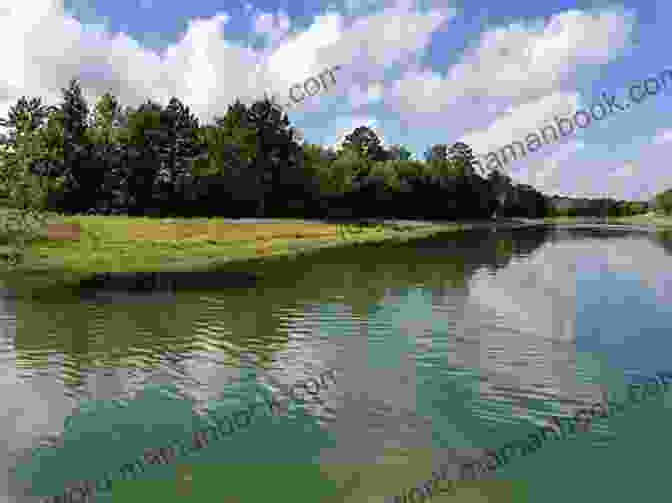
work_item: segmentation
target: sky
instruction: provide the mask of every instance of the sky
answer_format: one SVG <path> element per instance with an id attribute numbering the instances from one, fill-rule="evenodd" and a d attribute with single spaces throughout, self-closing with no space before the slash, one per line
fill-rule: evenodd
<path id="1" fill-rule="evenodd" d="M 0 113 L 3 117 L 20 96 L 41 96 L 47 104 L 56 104 L 69 80 L 77 77 L 90 104 L 107 91 L 118 96 L 122 105 L 136 106 L 150 98 L 165 104 L 174 95 L 187 104 L 203 123 L 223 114 L 236 98 L 248 104 L 267 93 L 287 102 L 291 87 L 338 65 L 333 84 L 287 110 L 290 121 L 308 142 L 337 147 L 346 135 L 361 125 L 372 127 L 385 145 L 404 144 L 419 160 L 430 145 L 466 142 L 480 159 L 514 141 L 522 141 L 559 117 L 572 117 L 575 112 L 604 103 L 603 92 L 624 107 L 630 86 L 672 70 L 672 60 L 667 60 L 672 3 L 668 0 L 629 0 L 624 2 L 551 0 L 542 1 L 356 0 L 298 2 L 287 0 L 242 1 L 200 0 L 181 1 L 133 0 L 0 0 L 0 43 L 4 49 L 0 69 Z M 501 166 L 515 182 L 532 185 L 545 194 L 643 200 L 672 186 L 672 170 L 665 164 L 672 156 L 672 77 L 645 98 L 623 111 L 615 110 L 585 127 Z"/>

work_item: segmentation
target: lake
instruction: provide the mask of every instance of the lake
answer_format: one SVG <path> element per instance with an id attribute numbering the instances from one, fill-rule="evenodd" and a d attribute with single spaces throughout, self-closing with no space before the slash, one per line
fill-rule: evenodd
<path id="1" fill-rule="evenodd" d="M 126 502 L 155 500 L 231 501 L 391 501 L 401 490 L 422 483 L 442 463 L 460 464 L 521 435 L 550 415 L 572 414 L 579 405 L 597 403 L 605 393 L 624 398 L 626 382 L 672 368 L 672 235 L 596 225 L 511 230 L 468 230 L 402 243 L 326 249 L 312 255 L 255 265 L 253 271 L 240 264 L 218 272 L 99 276 L 76 288 L 58 289 L 34 299 L 6 294 L 0 301 L 0 387 L 6 413 L 0 419 L 2 475 L 0 501 L 39 501 L 35 495 L 61 494 L 65 481 L 118 475 L 119 468 L 149 448 L 164 447 L 177 437 L 189 437 L 207 409 L 235 410 L 262 390 L 274 393 L 333 368 L 336 379 L 307 403 L 292 404 L 285 415 L 257 419 L 250 427 L 168 464 L 147 466 L 137 481 L 118 481 L 112 491 Z M 489 475 L 493 496 L 473 490 L 462 501 L 591 501 L 631 501 L 644 491 L 654 495 L 665 490 L 670 397 L 666 395 L 599 424 L 574 439 L 558 441 Z M 97 501 L 111 501 L 111 491 L 99 491 Z"/>

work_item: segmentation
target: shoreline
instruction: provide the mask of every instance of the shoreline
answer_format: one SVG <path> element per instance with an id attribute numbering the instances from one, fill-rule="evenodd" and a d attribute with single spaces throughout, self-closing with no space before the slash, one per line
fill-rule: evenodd
<path id="1" fill-rule="evenodd" d="M 0 279 L 4 279 L 10 290 L 40 290 L 57 286 L 70 287 L 78 285 L 80 281 L 99 273 L 170 272 L 202 272 L 244 268 L 248 269 L 286 259 L 293 259 L 322 250 L 347 246 L 377 246 L 401 243 L 455 232 L 490 229 L 495 231 L 541 227 L 562 228 L 602 227 L 636 231 L 664 231 L 672 228 L 672 217 L 639 215 L 635 217 L 600 218 L 560 217 L 540 219 L 502 218 L 487 220 L 412 220 L 379 218 L 361 219 L 235 219 L 215 218 L 185 219 L 152 219 L 144 217 L 109 216 L 54 216 L 51 223 L 75 223 L 82 226 L 82 238 L 77 241 L 36 241 L 29 246 L 26 261 L 12 269 L 5 265 L 0 268 Z M 178 239 L 178 234 L 188 226 L 222 226 L 230 234 L 211 239 L 189 237 Z M 172 237 L 129 239 L 128 234 L 131 226 L 140 226 L 148 232 L 160 230 L 164 234 L 173 232 Z"/>
<path id="2" fill-rule="evenodd" d="M 151 219 L 145 218 L 68 216 L 54 218 L 51 223 L 79 223 L 82 229 L 80 241 L 36 241 L 29 246 L 26 261 L 12 269 L 4 265 L 0 277 L 7 283 L 17 283 L 8 287 L 13 290 L 40 290 L 57 286 L 70 287 L 78 285 L 80 281 L 96 274 L 112 272 L 124 273 L 145 272 L 203 272 L 236 268 L 250 268 L 284 259 L 291 259 L 327 249 L 349 246 L 380 246 L 386 243 L 395 244 L 442 234 L 467 230 L 493 228 L 510 229 L 540 225 L 513 220 L 483 221 L 420 221 L 381 219 L 339 220 L 261 219 Z M 154 230 L 164 227 L 178 229 L 180 225 L 205 225 L 237 226 L 236 230 L 251 231 L 257 235 L 235 239 L 202 240 L 186 239 L 147 239 L 131 240 L 127 237 L 129 225 L 142 225 Z M 283 225 L 289 226 L 294 235 L 267 235 Z M 326 227 L 329 232 L 321 236 L 317 234 Z M 293 226 L 307 234 L 295 233 Z M 368 226 L 360 227 L 358 222 L 367 222 Z"/>

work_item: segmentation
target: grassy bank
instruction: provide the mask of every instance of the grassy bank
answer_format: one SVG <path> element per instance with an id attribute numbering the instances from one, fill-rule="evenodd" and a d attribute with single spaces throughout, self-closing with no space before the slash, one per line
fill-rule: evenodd
<path id="1" fill-rule="evenodd" d="M 75 283 L 85 276 L 103 272 L 148 272 L 200 270 L 224 267 L 228 264 L 260 261 L 310 252 L 322 248 L 367 243 L 406 240 L 452 231 L 492 227 L 508 228 L 527 225 L 579 223 L 587 219 L 562 217 L 539 220 L 506 220 L 474 222 L 421 222 L 387 221 L 383 223 L 364 225 L 353 223 L 330 223 L 290 219 L 264 220 L 256 223 L 242 222 L 221 218 L 181 219 L 162 219 L 120 216 L 67 216 L 50 214 L 49 226 L 74 226 L 80 229 L 78 239 L 51 239 L 44 233 L 29 245 L 23 262 L 13 269 L 4 264 L 0 268 L 3 278 L 10 279 L 21 277 L 22 282 L 36 280 L 39 284 L 56 283 Z M 639 215 L 634 217 L 607 218 L 602 222 L 618 224 L 648 225 L 663 229 L 672 228 L 672 216 Z"/>
<path id="2" fill-rule="evenodd" d="M 148 272 L 200 270 L 218 268 L 231 263 L 254 261 L 304 253 L 326 247 L 417 238 L 461 228 L 458 224 L 382 224 L 361 225 L 354 223 L 325 223 L 288 220 L 258 223 L 235 223 L 223 218 L 197 219 L 157 219 L 121 216 L 70 216 L 50 215 L 49 226 L 75 225 L 80 228 L 79 239 L 49 239 L 45 233 L 29 245 L 23 262 L 13 269 L 3 264 L 2 278 L 18 279 L 27 284 L 75 283 L 85 276 L 103 272 Z"/>

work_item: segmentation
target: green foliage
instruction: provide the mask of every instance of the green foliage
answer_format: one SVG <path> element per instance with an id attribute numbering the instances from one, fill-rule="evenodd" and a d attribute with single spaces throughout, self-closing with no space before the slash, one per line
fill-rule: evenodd
<path id="1" fill-rule="evenodd" d="M 407 148 L 402 145 L 391 145 L 387 151 L 386 157 L 390 160 L 411 160 L 412 154 Z"/>
<path id="2" fill-rule="evenodd" d="M 367 171 L 367 163 L 361 156 L 354 151 L 350 150 L 346 150 L 331 163 L 329 169 L 324 175 L 322 187 L 324 192 L 330 195 L 342 195 L 351 190 L 355 178 L 363 173 Z"/>
<path id="3" fill-rule="evenodd" d="M 392 163 L 392 165 L 400 179 L 419 178 L 424 176 L 428 171 L 428 167 L 420 161 L 412 160 L 406 161 L 397 161 Z"/>
<path id="4" fill-rule="evenodd" d="M 254 156 L 254 148 L 248 148 L 235 141 L 234 137 L 223 127 L 209 125 L 197 130 L 197 141 L 208 151 L 208 156 L 194 160 L 192 167 L 193 175 L 203 176 L 213 175 L 223 177 L 230 173 L 234 173 L 249 166 Z"/>
<path id="5" fill-rule="evenodd" d="M 76 79 L 71 79 L 67 88 L 62 88 L 63 100 L 59 111 L 64 133 L 64 140 L 66 148 L 66 162 L 68 159 L 68 154 L 73 155 L 77 155 L 78 146 L 82 145 L 85 141 L 85 137 L 88 126 L 89 112 L 89 107 L 82 93 L 81 87 Z"/>
<path id="6" fill-rule="evenodd" d="M 373 130 L 365 126 L 361 126 L 345 137 L 343 144 L 343 150 L 356 153 L 364 159 L 371 161 L 379 161 L 386 160 L 386 156 L 384 150 L 381 145 L 381 141 Z"/>
<path id="7" fill-rule="evenodd" d="M 385 226 L 379 223 L 370 223 L 362 221 L 354 224 L 337 224 L 337 234 L 341 240 L 348 240 L 373 233 L 381 233 L 385 232 Z"/>
<path id="8" fill-rule="evenodd" d="M 229 106 L 227 112 L 224 117 L 215 119 L 215 123 L 218 131 L 228 140 L 224 143 L 236 145 L 240 150 L 241 160 L 248 163 L 252 163 L 256 157 L 258 152 L 257 139 L 257 132 L 251 124 L 248 124 L 246 119 L 248 111 L 247 107 L 238 100 L 234 104 Z"/>
<path id="9" fill-rule="evenodd" d="M 666 215 L 672 215 L 672 189 L 670 189 L 661 193 L 660 193 L 655 196 L 656 210 Z"/>
<path id="10" fill-rule="evenodd" d="M 110 144 L 119 141 L 119 129 L 121 121 L 122 111 L 116 98 L 109 93 L 105 93 L 97 102 L 94 109 L 94 117 L 91 129 L 91 139 L 94 143 L 103 144 Z"/>
<path id="11" fill-rule="evenodd" d="M 398 192 L 401 186 L 397 168 L 397 163 L 404 162 L 399 160 L 395 161 L 391 160 L 390 161 L 380 162 L 375 162 L 371 171 L 371 176 L 378 176 L 382 178 L 386 189 L 393 192 Z"/>
<path id="12" fill-rule="evenodd" d="M 461 142 L 457 142 L 448 150 L 447 155 L 448 158 L 454 166 L 460 176 L 471 176 L 474 172 L 474 167 L 476 163 L 472 150 L 469 146 Z"/>
<path id="13" fill-rule="evenodd" d="M 429 163 L 437 161 L 443 161 L 448 159 L 448 149 L 447 145 L 443 144 L 437 144 L 430 147 L 424 154 L 425 162 Z"/>
<path id="14" fill-rule="evenodd" d="M 207 159 L 207 148 L 198 141 L 198 134 L 199 124 L 196 118 L 185 105 L 180 102 L 177 98 L 173 97 L 166 108 L 159 112 L 159 127 L 155 130 L 147 130 L 144 134 L 151 134 L 156 151 L 156 156 L 161 167 L 161 174 L 165 184 L 164 192 L 168 192 L 169 198 L 175 195 L 175 190 L 180 183 L 184 182 L 185 177 L 191 176 L 191 162 L 200 159 Z"/>
<path id="15" fill-rule="evenodd" d="M 412 160 L 410 151 L 401 144 L 383 148 L 377 134 L 365 125 L 347 135 L 339 152 L 302 141 L 302 134 L 290 125 L 288 117 L 269 98 L 247 105 L 237 101 L 210 124 L 201 125 L 189 108 L 174 96 L 165 106 L 149 100 L 135 108 L 121 107 L 116 97 L 108 92 L 98 99 L 91 114 L 77 80 L 71 80 L 58 107 L 45 107 L 39 99 L 22 98 L 10 112 L 8 148 L 0 157 L 0 194 L 18 208 L 56 209 L 66 213 L 82 213 L 93 209 L 98 213 L 163 214 L 178 216 L 210 215 L 323 217 L 338 213 L 356 216 L 392 216 L 414 218 L 485 218 L 494 213 L 510 216 L 544 216 L 550 203 L 534 189 L 517 185 L 501 173 L 491 172 L 485 180 L 473 170 L 475 163 L 471 148 L 463 143 L 433 145 L 427 152 L 425 162 Z M 643 210 L 639 205 L 615 205 L 609 202 L 594 207 L 600 212 L 637 213 Z"/>
<path id="16" fill-rule="evenodd" d="M 9 207 L 0 218 L 0 240 L 12 247 L 10 252 L 4 254 L 4 258 L 9 260 L 10 265 L 15 265 L 22 260 L 27 243 L 37 236 L 46 219 L 43 214 L 50 193 L 60 188 L 63 178 L 40 176 L 41 172 L 48 171 L 50 160 L 58 154 L 58 144 L 54 145 L 54 135 L 53 120 L 49 120 L 49 127 L 45 129 L 43 125 L 53 110 L 43 105 L 40 98 L 28 100 L 23 96 L 10 108 L 7 119 L 2 119 L 1 124 L 9 129 L 9 135 L 0 153 L 0 194 Z"/>

